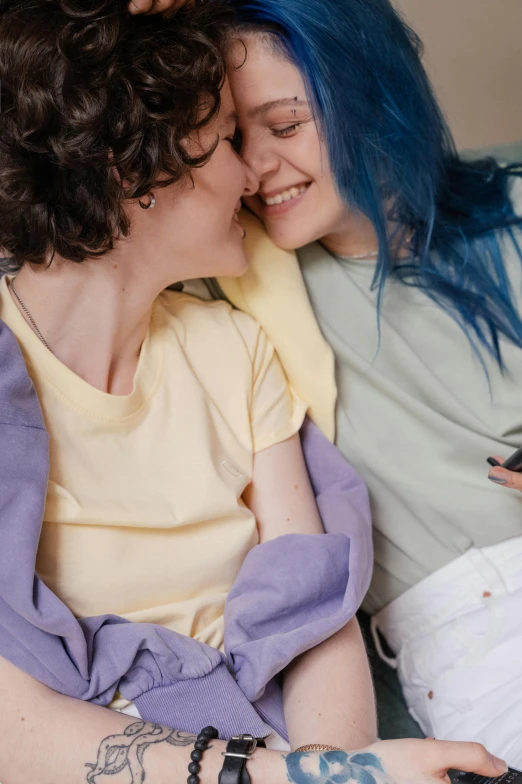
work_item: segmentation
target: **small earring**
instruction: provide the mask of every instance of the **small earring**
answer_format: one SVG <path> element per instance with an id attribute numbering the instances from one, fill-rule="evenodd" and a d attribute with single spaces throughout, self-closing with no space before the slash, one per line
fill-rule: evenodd
<path id="1" fill-rule="evenodd" d="M 149 203 L 147 204 L 143 203 L 140 199 L 138 202 L 141 208 L 145 210 L 153 209 L 155 206 L 156 202 L 156 198 L 153 192 L 148 193 L 149 199 Z"/>

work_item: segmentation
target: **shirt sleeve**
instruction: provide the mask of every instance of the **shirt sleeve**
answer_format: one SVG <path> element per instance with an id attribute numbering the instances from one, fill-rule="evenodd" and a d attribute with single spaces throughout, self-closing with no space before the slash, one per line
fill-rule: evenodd
<path id="1" fill-rule="evenodd" d="M 299 431 L 305 417 L 307 406 L 292 390 L 273 346 L 262 329 L 258 327 L 257 337 L 252 362 L 252 385 L 250 405 L 250 415 L 254 452 L 258 452 L 283 441 L 289 438 Z"/>

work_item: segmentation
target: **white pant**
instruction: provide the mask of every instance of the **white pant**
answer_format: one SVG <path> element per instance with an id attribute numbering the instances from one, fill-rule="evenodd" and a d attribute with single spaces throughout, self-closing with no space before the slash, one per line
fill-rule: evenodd
<path id="1" fill-rule="evenodd" d="M 382 657 L 397 670 L 411 715 L 420 725 L 426 735 L 441 739 L 478 741 L 516 768 L 522 768 L 522 536 L 490 547 L 471 550 L 409 590 L 372 619 L 372 628 L 380 630 L 397 656 L 395 660 L 385 656 L 376 638 L 377 647 Z"/>

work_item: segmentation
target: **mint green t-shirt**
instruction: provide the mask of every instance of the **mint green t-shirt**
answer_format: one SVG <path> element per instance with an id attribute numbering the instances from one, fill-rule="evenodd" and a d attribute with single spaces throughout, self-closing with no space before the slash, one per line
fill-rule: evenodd
<path id="1" fill-rule="evenodd" d="M 387 285 L 382 307 L 380 345 L 376 317 L 376 295 L 371 289 L 376 260 L 341 260 L 316 242 L 297 252 L 310 299 L 324 336 L 335 352 L 338 390 L 337 421 L 337 445 L 367 482 L 371 499 L 375 536 L 375 573 L 365 606 L 371 613 L 379 610 L 412 586 L 474 546 L 485 546 L 522 535 L 522 494 L 499 487 L 488 480 L 486 457 L 497 454 L 506 457 L 522 444 L 522 350 L 502 340 L 502 350 L 507 369 L 503 376 L 493 359 L 483 355 L 490 381 L 465 335 L 454 319 L 419 290 L 391 280 Z M 521 262 L 511 248 L 505 257 L 516 291 L 522 292 Z"/>

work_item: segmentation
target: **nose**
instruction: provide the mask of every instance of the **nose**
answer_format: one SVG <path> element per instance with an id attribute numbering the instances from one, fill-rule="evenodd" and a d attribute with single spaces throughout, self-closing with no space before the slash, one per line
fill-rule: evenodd
<path id="1" fill-rule="evenodd" d="M 260 140 L 255 141 L 248 138 L 247 134 L 243 134 L 241 153 L 242 158 L 258 180 L 258 188 L 261 181 L 269 174 L 277 172 L 280 167 L 280 159 L 273 151 Z"/>

